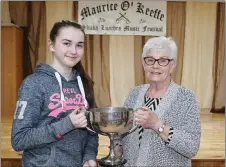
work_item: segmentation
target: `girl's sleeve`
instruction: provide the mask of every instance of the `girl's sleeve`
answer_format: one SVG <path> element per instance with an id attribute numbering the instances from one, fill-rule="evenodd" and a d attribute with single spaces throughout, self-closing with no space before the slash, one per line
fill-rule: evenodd
<path id="1" fill-rule="evenodd" d="M 61 139 L 65 133 L 69 132 L 75 128 L 71 122 L 69 116 L 65 117 L 64 119 L 57 122 L 39 127 L 37 125 L 40 120 L 40 116 L 43 109 L 44 98 L 44 92 L 42 89 L 43 85 L 41 85 L 39 81 L 34 77 L 30 76 L 25 79 L 22 84 L 19 93 L 18 101 L 17 101 L 12 128 L 12 132 L 11 139 L 12 147 L 17 151 L 23 151 L 23 150 L 36 148 L 54 142 Z"/>

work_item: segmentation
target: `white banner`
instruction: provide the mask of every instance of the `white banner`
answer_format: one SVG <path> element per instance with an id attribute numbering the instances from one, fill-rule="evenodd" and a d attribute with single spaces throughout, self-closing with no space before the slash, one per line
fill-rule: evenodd
<path id="1" fill-rule="evenodd" d="M 86 34 L 94 34 L 129 35 L 144 35 L 151 36 L 149 35 L 155 36 L 166 35 L 166 25 L 167 1 L 154 1 L 140 0 L 142 1 L 134 0 L 130 0 L 126 1 L 120 0 L 110 0 L 106 1 L 102 0 L 86 0 L 78 2 L 78 22 L 82 25 L 85 30 Z"/>

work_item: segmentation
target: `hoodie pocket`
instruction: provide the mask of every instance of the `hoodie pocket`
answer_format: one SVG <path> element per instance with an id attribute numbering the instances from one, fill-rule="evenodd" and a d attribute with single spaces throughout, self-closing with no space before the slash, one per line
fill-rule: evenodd
<path id="1" fill-rule="evenodd" d="M 48 159 L 46 163 L 41 166 L 46 167 L 55 166 L 55 161 L 56 155 L 55 157 L 56 151 L 56 150 L 55 146 L 51 146 L 50 156 L 49 154 Z"/>
<path id="2" fill-rule="evenodd" d="M 47 147 L 43 147 L 30 150 L 27 150 L 23 152 L 22 166 L 27 167 L 48 167 L 53 166 L 55 167 L 55 148 L 54 146 L 51 146 Z"/>

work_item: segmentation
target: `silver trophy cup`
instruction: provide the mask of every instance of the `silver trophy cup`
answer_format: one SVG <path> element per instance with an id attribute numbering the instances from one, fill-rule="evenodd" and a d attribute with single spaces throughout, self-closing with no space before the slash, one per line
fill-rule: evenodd
<path id="1" fill-rule="evenodd" d="M 122 156 L 120 157 L 116 156 L 114 150 L 114 143 L 115 139 L 119 136 L 123 137 L 130 133 L 131 133 L 136 130 L 137 126 L 135 125 L 133 120 L 134 110 L 130 108 L 118 107 L 104 107 L 102 108 L 94 108 L 89 111 L 88 114 L 90 122 L 91 130 L 99 134 L 107 136 L 110 138 L 110 151 L 107 157 L 102 158 L 99 163 L 102 166 L 124 166 L 122 165 L 126 163 L 126 161 Z M 87 129 L 90 130 L 90 128 Z"/>

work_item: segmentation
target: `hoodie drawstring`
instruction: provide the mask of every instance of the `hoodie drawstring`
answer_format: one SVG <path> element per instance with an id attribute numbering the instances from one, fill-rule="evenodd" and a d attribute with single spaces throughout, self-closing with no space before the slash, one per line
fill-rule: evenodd
<path id="1" fill-rule="evenodd" d="M 84 104 L 86 109 L 87 109 L 88 105 L 85 95 L 85 93 L 82 81 L 80 76 L 78 75 L 77 77 L 79 88 L 84 100 Z"/>
<path id="2" fill-rule="evenodd" d="M 55 72 L 55 75 L 59 84 L 60 88 L 61 100 L 62 108 L 64 108 L 64 101 L 65 101 L 63 92 L 62 87 L 62 83 L 60 74 L 57 72 Z"/>
<path id="3" fill-rule="evenodd" d="M 63 92 L 62 86 L 62 82 L 60 74 L 57 72 L 55 72 L 55 76 L 59 84 L 60 88 L 61 100 L 62 108 L 64 107 L 64 103 L 65 99 Z M 79 75 L 77 76 L 78 84 L 79 88 L 84 100 L 84 103 L 86 109 L 88 107 L 88 103 L 85 96 L 85 93 L 82 81 L 80 76 Z"/>

